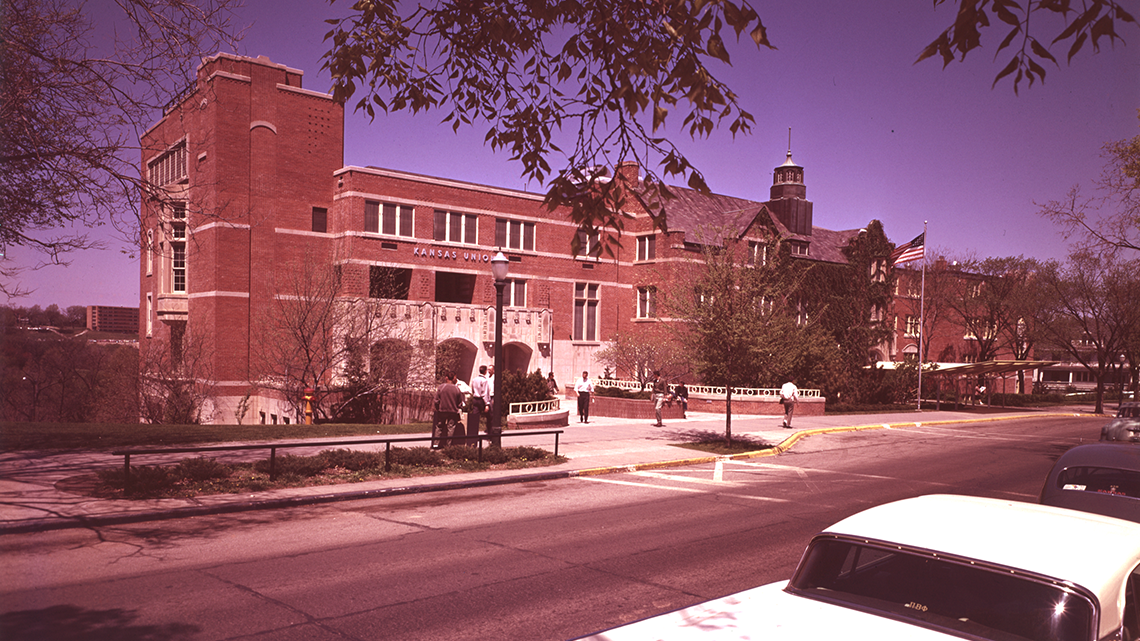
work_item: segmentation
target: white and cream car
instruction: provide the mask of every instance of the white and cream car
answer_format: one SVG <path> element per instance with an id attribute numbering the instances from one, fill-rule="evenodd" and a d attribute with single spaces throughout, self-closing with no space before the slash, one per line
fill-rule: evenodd
<path id="1" fill-rule="evenodd" d="M 596 641 L 714 639 L 939 639 L 954 638 L 1020 641 L 1136 641 L 1140 636 L 1140 524 L 1088 513 L 1020 502 L 947 495 L 931 495 L 881 505 L 846 518 L 813 538 L 791 580 L 763 586 L 586 637 Z"/>

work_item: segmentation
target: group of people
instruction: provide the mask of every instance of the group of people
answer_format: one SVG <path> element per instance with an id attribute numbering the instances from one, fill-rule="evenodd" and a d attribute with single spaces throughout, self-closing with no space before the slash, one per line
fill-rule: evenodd
<path id="1" fill-rule="evenodd" d="M 490 427 L 490 413 L 494 411 L 494 367 L 480 366 L 478 375 L 472 380 L 470 401 L 457 384 L 456 376 L 451 371 L 445 374 L 446 381 L 437 389 L 436 402 L 435 431 L 439 434 L 438 447 L 459 443 L 471 445 L 476 444 L 483 415 L 488 416 L 488 432 Z M 665 403 L 678 402 L 682 408 L 682 418 L 687 412 L 689 392 L 684 383 L 677 384 L 671 392 L 658 371 L 654 373 L 651 389 L 655 408 L 656 427 L 664 427 L 662 413 Z M 587 371 L 583 371 L 580 380 L 575 382 L 574 389 L 577 396 L 577 410 L 580 423 L 589 423 L 590 400 L 596 388 Z M 780 402 L 784 409 L 783 427 L 790 429 L 799 391 L 794 382 L 790 381 L 781 386 Z M 560 392 L 552 371 L 547 378 L 548 391 L 554 396 Z M 465 433 L 462 428 L 461 413 L 465 408 L 468 414 Z"/>
<path id="2" fill-rule="evenodd" d="M 679 402 L 682 407 L 682 418 L 687 411 L 688 397 L 688 391 L 684 383 L 679 383 L 671 393 L 665 382 L 660 379 L 660 372 L 654 372 L 654 378 L 651 388 L 655 404 L 655 411 L 656 421 L 655 426 L 663 427 L 662 410 L 666 402 Z M 588 423 L 591 397 L 594 392 L 594 384 L 589 378 L 588 371 L 583 371 L 580 380 L 575 382 L 575 390 L 577 397 L 577 409 L 580 423 Z"/>
<path id="3" fill-rule="evenodd" d="M 488 433 L 491 421 L 490 417 L 495 409 L 494 382 L 494 367 L 480 366 L 478 375 L 473 378 L 470 387 L 470 397 L 460 388 L 455 374 L 449 371 L 444 374 L 445 382 L 438 387 L 435 402 L 435 414 L 433 418 L 433 447 L 445 447 L 456 444 L 469 445 L 477 445 L 480 427 L 484 416 L 488 416 Z M 461 414 L 464 410 L 468 413 L 465 429 L 461 419 Z"/>

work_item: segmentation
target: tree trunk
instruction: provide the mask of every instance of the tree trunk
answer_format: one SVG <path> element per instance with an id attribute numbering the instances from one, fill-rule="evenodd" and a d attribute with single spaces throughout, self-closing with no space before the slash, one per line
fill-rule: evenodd
<path id="1" fill-rule="evenodd" d="M 730 445 L 732 441 L 731 419 L 732 415 L 731 406 L 731 399 L 732 391 L 730 386 L 726 386 L 726 440 Z"/>

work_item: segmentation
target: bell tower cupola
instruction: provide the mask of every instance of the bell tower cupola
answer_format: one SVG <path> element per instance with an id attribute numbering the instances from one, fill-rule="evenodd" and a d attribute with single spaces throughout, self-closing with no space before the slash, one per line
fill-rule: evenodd
<path id="1" fill-rule="evenodd" d="M 804 183 L 804 168 L 793 161 L 791 147 L 791 131 L 789 128 L 789 143 L 786 160 L 783 164 L 775 168 L 773 182 L 770 192 L 770 200 L 766 203 L 778 220 L 794 234 L 810 236 L 812 228 L 812 203 L 806 199 L 806 187 Z"/>

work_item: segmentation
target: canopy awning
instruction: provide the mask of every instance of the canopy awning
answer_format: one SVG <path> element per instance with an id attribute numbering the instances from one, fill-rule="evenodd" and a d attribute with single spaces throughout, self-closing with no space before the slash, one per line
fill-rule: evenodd
<path id="1" fill-rule="evenodd" d="M 924 369 L 924 374 L 939 376 L 995 375 L 1027 370 L 1036 369 L 1058 364 L 1058 361 L 1013 360 L 993 360 L 975 363 L 945 364 L 933 369 Z"/>

